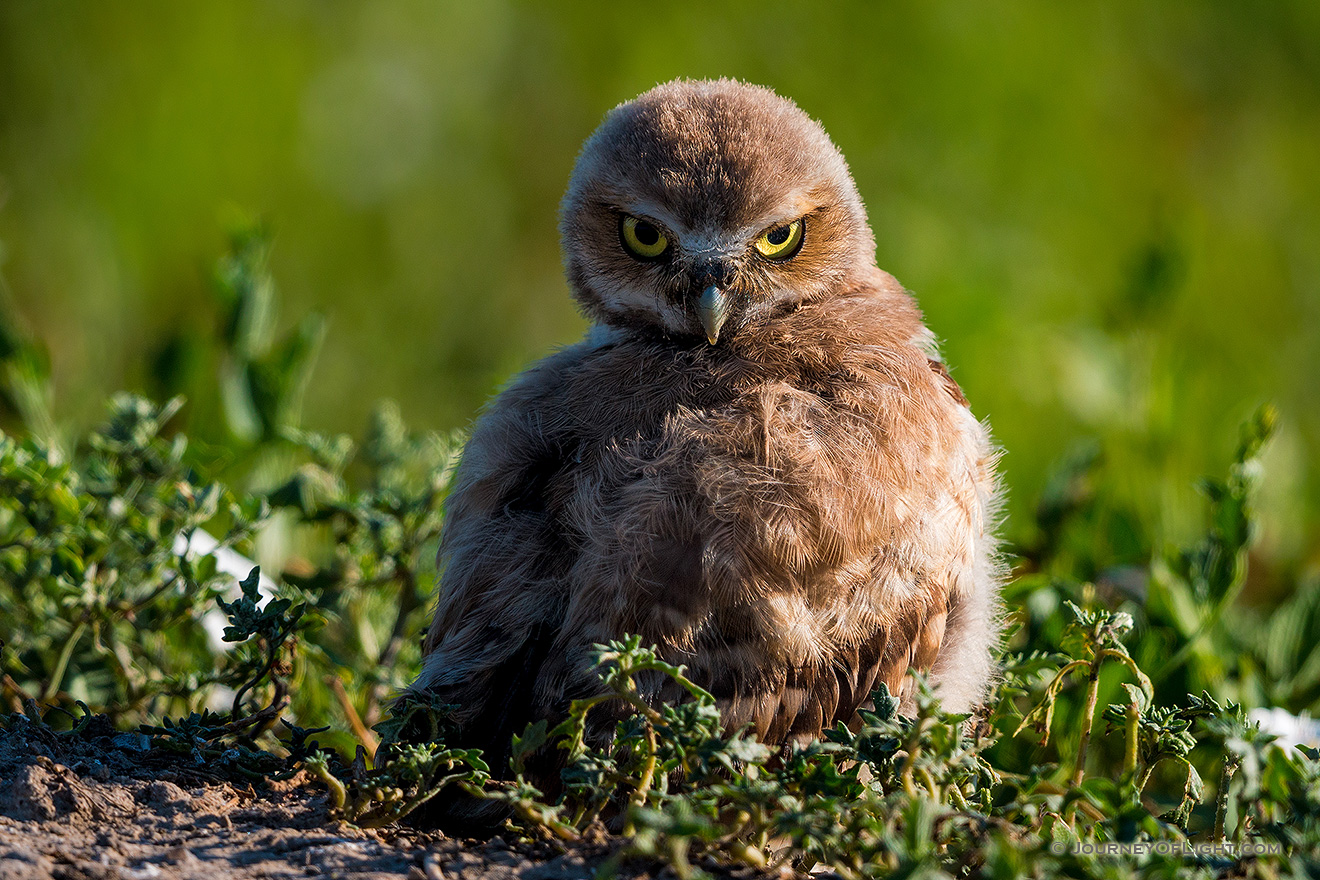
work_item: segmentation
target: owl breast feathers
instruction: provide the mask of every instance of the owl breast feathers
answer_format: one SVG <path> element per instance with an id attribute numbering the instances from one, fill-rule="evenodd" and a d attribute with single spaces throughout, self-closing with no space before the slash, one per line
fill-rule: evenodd
<path id="1" fill-rule="evenodd" d="M 439 693 L 456 705 L 466 745 L 486 747 L 493 768 L 502 768 L 511 735 L 599 688 L 589 657 L 593 645 L 636 632 L 715 696 L 727 729 L 751 725 L 762 741 L 778 745 L 819 735 L 823 727 L 850 720 L 880 681 L 911 703 L 909 669 L 925 670 L 947 709 L 964 712 L 980 702 L 992 673 L 999 582 L 992 532 L 996 490 L 992 445 L 944 367 L 910 294 L 874 263 L 874 242 L 848 169 L 822 129 L 790 102 L 760 88 L 723 80 L 669 82 L 614 110 L 585 145 L 563 204 L 561 229 L 572 291 L 595 325 L 585 339 L 531 366 L 497 397 L 475 425 L 448 501 L 439 603 L 415 690 Z M 679 699 L 658 680 L 648 698 Z"/>

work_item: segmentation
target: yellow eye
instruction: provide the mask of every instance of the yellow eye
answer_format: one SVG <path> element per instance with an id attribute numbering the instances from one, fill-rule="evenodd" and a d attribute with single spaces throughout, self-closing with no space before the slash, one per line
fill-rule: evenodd
<path id="1" fill-rule="evenodd" d="M 804 232 L 804 222 L 799 219 L 783 225 L 775 227 L 765 232 L 753 243 L 760 255 L 773 260 L 786 260 L 795 255 L 803 242 Z"/>
<path id="2" fill-rule="evenodd" d="M 635 256 L 644 259 L 653 259 L 662 255 L 668 247 L 669 240 L 652 222 L 629 215 L 623 215 L 620 224 L 620 237 L 625 247 Z"/>

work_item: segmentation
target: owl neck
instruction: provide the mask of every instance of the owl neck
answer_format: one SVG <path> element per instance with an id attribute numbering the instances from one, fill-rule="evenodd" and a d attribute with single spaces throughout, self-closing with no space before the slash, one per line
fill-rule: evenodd
<path id="1" fill-rule="evenodd" d="M 588 338 L 596 345 L 632 344 L 665 351 L 691 365 L 734 371 L 750 370 L 763 378 L 778 378 L 792 382 L 795 377 L 829 375 L 847 371 L 849 363 L 860 358 L 870 361 L 880 352 L 916 354 L 931 338 L 913 299 L 892 277 L 878 271 L 873 283 L 861 285 L 821 301 L 799 304 L 758 321 L 750 321 L 731 329 L 713 344 L 699 334 L 675 333 L 646 320 L 617 320 L 593 326 Z"/>

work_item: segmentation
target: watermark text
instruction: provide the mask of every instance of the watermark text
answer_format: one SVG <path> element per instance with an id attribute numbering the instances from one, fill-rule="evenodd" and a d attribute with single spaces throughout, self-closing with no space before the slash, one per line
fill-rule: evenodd
<path id="1" fill-rule="evenodd" d="M 1250 841 L 1241 843 L 1225 842 L 1151 841 L 1122 843 L 1118 842 L 1084 842 L 1080 843 L 1056 841 L 1050 844 L 1050 851 L 1056 854 L 1099 856 L 1180 855 L 1187 857 L 1202 857 L 1235 859 L 1255 856 L 1282 855 L 1283 849 L 1280 843 L 1260 841 Z"/>

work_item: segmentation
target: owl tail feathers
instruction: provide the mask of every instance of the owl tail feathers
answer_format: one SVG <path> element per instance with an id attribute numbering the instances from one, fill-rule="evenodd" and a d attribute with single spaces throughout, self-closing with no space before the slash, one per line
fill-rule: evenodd
<path id="1" fill-rule="evenodd" d="M 441 791 L 415 811 L 407 821 L 417 827 L 438 828 L 453 837 L 486 838 L 498 831 L 515 813 L 514 803 L 526 804 L 531 800 L 544 804 L 555 803 L 563 792 L 561 773 L 565 765 L 564 751 L 545 742 L 546 722 L 541 722 L 527 729 L 517 742 L 505 742 L 502 748 L 492 744 L 491 752 L 494 757 L 485 785 L 486 796 L 475 794 L 469 789 L 452 786 Z M 461 734 L 458 739 L 472 743 Z"/>
<path id="2" fill-rule="evenodd" d="M 407 823 L 418 828 L 437 828 L 450 837 L 486 839 L 494 835 L 513 814 L 512 808 L 507 802 L 478 798 L 460 789 L 443 791 L 407 817 Z"/>
<path id="3" fill-rule="evenodd" d="M 423 673 L 391 709 L 397 720 L 405 717 L 413 705 L 426 710 L 398 723 L 397 741 L 416 743 L 441 742 L 446 748 L 479 750 L 493 782 L 488 789 L 508 794 L 512 783 L 524 781 L 537 787 L 543 801 L 551 802 L 560 794 L 560 774 L 564 760 L 562 750 L 546 745 L 519 756 L 517 771 L 513 765 L 515 737 L 526 738 L 529 725 L 544 721 L 553 712 L 536 698 L 535 683 L 550 652 L 557 630 L 544 623 L 524 633 L 482 650 L 467 651 L 443 643 L 425 659 Z M 513 814 L 508 798 L 483 799 L 455 787 L 440 792 L 415 812 L 412 824 L 438 828 L 452 835 L 488 836 Z"/>

